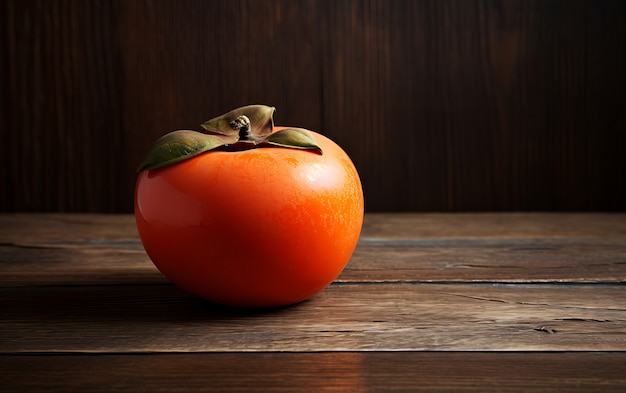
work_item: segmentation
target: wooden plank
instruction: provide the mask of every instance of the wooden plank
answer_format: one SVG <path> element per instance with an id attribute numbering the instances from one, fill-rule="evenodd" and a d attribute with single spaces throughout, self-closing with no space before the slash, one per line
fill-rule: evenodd
<path id="1" fill-rule="evenodd" d="M 471 238 L 557 238 L 568 237 L 579 238 L 626 237 L 626 213 L 620 212 L 606 213 L 508 213 L 368 213 L 365 218 L 362 233 L 363 238 L 402 239 L 448 239 Z"/>
<path id="2" fill-rule="evenodd" d="M 336 281 L 343 282 L 497 282 L 503 283 L 524 282 L 626 282 L 626 238 L 607 238 L 597 239 L 581 238 L 574 239 L 455 239 L 392 241 L 362 239 L 348 265 Z M 64 242 L 24 245 L 0 245 L 0 286 L 120 284 L 150 284 L 166 282 L 146 254 L 137 238 L 119 241 L 87 241 L 76 243 Z"/>
<path id="3" fill-rule="evenodd" d="M 108 240 L 139 239 L 133 216 L 128 214 L 113 215 L 115 214 L 34 214 L 16 213 L 14 214 L 0 214 L 0 244 L 39 245 L 54 245 L 59 242 L 76 244 L 85 241 Z"/>
<path id="4" fill-rule="evenodd" d="M 32 246 L 0 246 L 0 286 L 59 285 L 112 285 L 135 284 L 160 284 L 168 282 L 151 261 L 141 246 L 140 242 L 137 240 L 132 242 L 109 242 L 78 246 L 74 244 L 58 243 L 54 245 Z"/>
<path id="5" fill-rule="evenodd" d="M 437 285 L 396 284 L 334 284 L 310 300 L 291 307 L 268 310 L 239 310 L 219 307 L 195 298 L 170 285 L 83 287 L 0 288 L 0 353 L 83 352 L 93 353 L 146 352 L 389 351 L 601 351 L 626 351 L 626 288 L 622 285 Z"/>
<path id="6" fill-rule="evenodd" d="M 162 392 L 213 392 L 217 391 L 240 392 L 350 392 L 489 391 L 512 392 L 623 392 L 626 387 L 626 353 L 436 353 L 430 352 L 374 353 L 262 353 L 241 355 L 232 353 L 129 356 L 0 356 L 0 390 L 16 392 L 134 392 L 139 391 Z"/>
<path id="7" fill-rule="evenodd" d="M 530 238 L 526 239 L 461 239 L 409 240 L 403 241 L 362 239 L 348 266 L 338 279 L 343 282 L 389 282 L 393 281 L 426 282 L 620 282 L 626 282 L 626 238 L 561 238 L 557 239 Z"/>
<path id="8" fill-rule="evenodd" d="M 626 237 L 626 213 L 617 212 L 613 213 L 385 213 L 366 213 L 361 236 L 367 239 L 446 239 L 469 238 L 560 238 L 564 237 L 583 238 Z M 133 216 L 128 214 L 113 215 L 91 214 L 6 214 L 0 214 L 0 243 L 36 244 L 58 241 L 109 240 L 137 239 L 138 235 L 136 230 Z"/>
<path id="9" fill-rule="evenodd" d="M 357 277 L 361 279 L 384 280 L 454 281 L 532 282 L 623 281 L 626 276 L 626 213 L 509 213 L 405 214 L 366 214 L 359 246 L 349 267 L 340 279 L 348 281 Z"/>
<path id="10" fill-rule="evenodd" d="M 337 281 L 344 282 L 626 282 L 626 214 L 367 214 L 363 234 L 351 260 Z M 166 282 L 144 252 L 138 237 L 132 215 L 0 215 L 0 286 L 42 285 L 136 284 L 161 283 Z"/>

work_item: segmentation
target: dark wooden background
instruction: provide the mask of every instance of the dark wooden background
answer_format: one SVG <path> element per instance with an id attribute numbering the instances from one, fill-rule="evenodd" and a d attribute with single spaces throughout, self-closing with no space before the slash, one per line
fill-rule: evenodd
<path id="1" fill-rule="evenodd" d="M 351 155 L 362 177 L 368 211 L 626 210 L 626 135 L 625 2 L 617 0 L 514 0 L 508 1 L 448 0 L 247 0 L 0 0 L 0 173 L 2 177 L 1 211 L 131 212 L 136 167 L 156 137 L 174 129 L 197 128 L 202 121 L 247 103 L 263 103 L 277 106 L 276 124 L 304 126 L 329 135 Z"/>

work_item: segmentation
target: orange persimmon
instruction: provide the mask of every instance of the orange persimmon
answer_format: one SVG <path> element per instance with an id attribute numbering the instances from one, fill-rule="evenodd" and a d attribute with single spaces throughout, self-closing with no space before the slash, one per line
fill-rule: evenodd
<path id="1" fill-rule="evenodd" d="M 357 170 L 346 153 L 330 139 L 318 133 L 297 128 L 273 127 L 273 108 L 262 106 L 248 106 L 228 113 L 203 124 L 207 132 L 177 131 L 160 139 L 140 168 L 135 190 L 135 218 L 142 243 L 150 259 L 166 277 L 184 290 L 211 301 L 227 305 L 247 307 L 267 307 L 288 305 L 307 299 L 327 286 L 341 273 L 356 247 L 362 224 L 364 207 L 363 194 Z"/>

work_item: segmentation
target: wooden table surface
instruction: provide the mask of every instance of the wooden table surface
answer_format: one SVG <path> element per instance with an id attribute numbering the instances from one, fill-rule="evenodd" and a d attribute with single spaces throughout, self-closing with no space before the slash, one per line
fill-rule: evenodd
<path id="1" fill-rule="evenodd" d="M 268 310 L 240 310 L 217 306 L 190 296 L 167 281 L 152 264 L 141 247 L 131 215 L 33 214 L 2 214 L 0 218 L 0 392 L 88 392 L 109 391 L 186 392 L 219 391 L 344 392 L 397 391 L 518 391 L 522 392 L 626 391 L 626 213 L 484 214 L 367 214 L 358 248 L 342 275 L 319 295 L 294 306 Z"/>

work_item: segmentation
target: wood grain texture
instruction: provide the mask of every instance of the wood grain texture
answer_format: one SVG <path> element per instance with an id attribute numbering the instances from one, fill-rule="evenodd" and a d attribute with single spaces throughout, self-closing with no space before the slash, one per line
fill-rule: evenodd
<path id="1" fill-rule="evenodd" d="M 626 216 L 622 214 L 506 214 L 367 214 L 361 239 L 349 263 L 336 282 L 344 283 L 375 282 L 457 283 L 624 283 L 626 278 Z M 138 238 L 133 217 L 129 215 L 43 215 L 0 215 L 0 286 L 61 285 L 163 284 L 167 282 L 154 266 L 145 253 Z"/>
<path id="2" fill-rule="evenodd" d="M 208 303 L 186 293 L 164 280 L 142 252 L 131 215 L 49 214 L 0 214 L 0 390 L 21 392 L 128 391 L 182 392 L 187 391 L 316 391 L 412 391 L 621 392 L 626 388 L 626 288 L 623 284 L 625 224 L 623 214 L 533 214 L 511 213 L 503 214 L 368 214 L 355 257 L 340 279 L 309 300 L 293 306 L 266 310 L 233 309 Z M 551 277 L 551 283 L 542 282 L 542 277 Z"/>
<path id="3" fill-rule="evenodd" d="M 601 242 L 591 242 L 587 239 L 572 239 L 568 241 L 545 241 L 541 239 L 532 239 L 521 241 L 481 240 L 467 241 L 447 241 L 381 242 L 377 240 L 375 246 L 364 242 L 358 245 L 349 263 L 336 281 L 343 283 L 375 282 L 434 283 L 621 283 L 626 282 L 626 242 L 622 239 L 606 239 Z M 69 285 L 162 284 L 166 281 L 149 259 L 138 240 L 117 242 L 61 243 L 24 246 L 0 245 L 0 286 Z"/>
<path id="4" fill-rule="evenodd" d="M 240 354 L 181 354 L 142 356 L 113 355 L 109 356 L 0 356 L 0 388 L 5 391 L 36 392 L 134 392 L 139 391 L 162 392 L 418 392 L 555 392 L 561 393 L 597 391 L 621 393 L 626 383 L 626 354 L 622 353 L 432 353 L 380 353 L 311 353 L 299 354 L 269 353 L 247 354 L 243 363 Z"/>
<path id="5" fill-rule="evenodd" d="M 389 213 L 385 214 L 369 213 L 365 214 L 361 235 L 361 239 L 366 243 L 374 243 L 378 240 L 391 242 L 407 240 L 420 241 L 433 241 L 451 239 L 470 241 L 474 239 L 490 239 L 515 240 L 538 239 L 551 240 L 584 239 L 601 243 L 606 239 L 617 239 L 626 237 L 626 213 L 575 213 Z M 139 240 L 133 215 L 127 214 L 53 214 L 14 213 L 12 214 L 0 214 L 0 243 L 28 246 L 63 244 L 87 245 L 91 242 L 106 242 L 110 243 Z"/>
<path id="6" fill-rule="evenodd" d="M 298 1 L 279 0 L 89 1 L 5 0 L 0 3 L 0 176 L 3 182 L 0 211 L 131 212 L 136 168 L 157 136 L 176 129 L 195 128 L 209 118 L 248 103 L 266 103 L 277 107 L 276 123 L 312 128 L 334 138 L 352 157 L 362 177 L 368 211 L 624 210 L 626 206 L 626 130 L 625 2 L 614 0 L 543 1 L 453 0 L 388 1 L 384 0 Z"/>
<path id="7" fill-rule="evenodd" d="M 2 313 L 0 353 L 47 353 L 66 352 L 89 353 L 226 352 L 413 351 L 626 351 L 626 308 L 623 301 L 626 297 L 625 286 L 547 286 L 475 285 L 471 286 L 399 284 L 333 284 L 311 299 L 292 307 L 263 311 L 241 311 L 214 306 L 189 295 L 171 285 L 82 287 L 0 288 L 0 309 Z"/>

